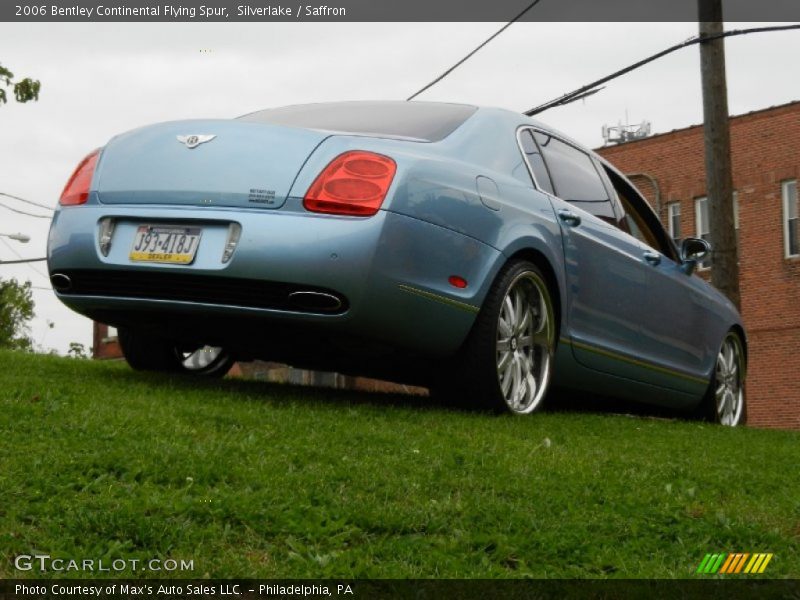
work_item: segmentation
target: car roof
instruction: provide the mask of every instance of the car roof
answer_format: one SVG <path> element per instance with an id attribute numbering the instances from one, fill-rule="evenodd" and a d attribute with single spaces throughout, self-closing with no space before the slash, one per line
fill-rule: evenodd
<path id="1" fill-rule="evenodd" d="M 306 128 L 333 132 L 405 139 L 413 141 L 436 142 L 445 138 L 458 128 L 479 109 L 473 105 L 452 103 L 392 101 L 349 101 L 294 105 L 257 111 L 238 118 L 247 121 Z"/>

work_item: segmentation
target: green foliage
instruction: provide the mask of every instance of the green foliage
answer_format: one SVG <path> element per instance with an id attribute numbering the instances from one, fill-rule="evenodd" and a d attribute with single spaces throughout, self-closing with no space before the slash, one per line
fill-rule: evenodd
<path id="1" fill-rule="evenodd" d="M 233 380 L 211 381 L 166 375 L 134 373 L 121 361 L 89 361 L 0 351 L 0 578 L 82 576 L 81 572 L 14 572 L 13 557 L 35 551 L 62 558 L 194 560 L 193 572 L 124 571 L 118 577 L 245 578 L 690 578 L 707 552 L 775 552 L 764 578 L 800 577 L 800 478 L 796 477 L 799 433 L 715 427 L 705 424 L 603 414 L 547 413 L 524 418 L 449 410 L 422 398 L 313 389 Z"/>
<path id="2" fill-rule="evenodd" d="M 75 342 L 71 342 L 67 353 L 71 358 L 85 359 L 89 359 L 85 346 L 81 343 Z"/>
<path id="3" fill-rule="evenodd" d="M 19 81 L 13 81 L 14 74 L 9 70 L 0 64 L 0 85 L 7 87 L 12 87 L 15 98 L 17 102 L 24 103 L 33 100 L 38 100 L 41 87 L 41 83 L 37 80 L 26 78 Z M 6 90 L 0 87 L 0 105 L 7 103 L 7 99 Z"/>
<path id="4" fill-rule="evenodd" d="M 0 280 L 0 348 L 6 348 L 31 351 L 33 343 L 28 334 L 28 322 L 34 317 L 34 306 L 30 280 L 22 284 L 13 279 L 11 280 Z"/>

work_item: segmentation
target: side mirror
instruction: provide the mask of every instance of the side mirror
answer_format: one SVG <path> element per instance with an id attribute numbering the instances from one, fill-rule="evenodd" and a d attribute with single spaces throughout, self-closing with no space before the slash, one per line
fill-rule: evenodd
<path id="1" fill-rule="evenodd" d="M 693 273 L 698 263 L 711 254 L 711 245 L 706 240 L 695 238 L 687 238 L 682 241 L 680 248 L 680 257 L 682 261 L 683 270 L 689 275 Z"/>

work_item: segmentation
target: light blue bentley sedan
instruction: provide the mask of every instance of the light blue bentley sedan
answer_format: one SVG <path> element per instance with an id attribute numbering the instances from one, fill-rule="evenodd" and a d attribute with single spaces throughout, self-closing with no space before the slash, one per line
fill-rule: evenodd
<path id="1" fill-rule="evenodd" d="M 47 263 L 53 286 L 62 302 L 83 315 L 117 326 L 124 355 L 132 368 L 223 375 L 234 360 L 261 359 L 418 384 L 457 401 L 525 414 L 535 411 L 554 385 L 683 409 L 729 426 L 745 421 L 746 337 L 736 307 L 692 272 L 710 249 L 704 240 L 685 239 L 678 250 L 644 199 L 619 171 L 595 154 L 540 123 L 510 111 L 455 104 L 415 102 L 352 102 L 304 105 L 265 110 L 231 120 L 188 120 L 151 125 L 117 136 L 82 161 L 66 185 L 50 231 Z"/>

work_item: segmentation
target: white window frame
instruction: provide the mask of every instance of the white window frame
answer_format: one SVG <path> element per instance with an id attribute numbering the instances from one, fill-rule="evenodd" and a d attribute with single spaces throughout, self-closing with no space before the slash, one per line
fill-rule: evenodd
<path id="1" fill-rule="evenodd" d="M 708 200 L 707 196 L 702 196 L 694 199 L 695 209 L 695 234 L 697 238 L 704 239 L 703 236 L 704 235 L 702 226 L 705 225 L 705 235 L 710 237 L 710 214 L 707 223 L 702 223 L 702 211 L 701 206 L 704 202 L 707 208 L 708 206 Z M 705 260 L 698 263 L 698 270 L 708 270 L 710 267 L 710 257 Z M 708 207 L 705 212 L 708 214 Z"/>
<path id="2" fill-rule="evenodd" d="M 738 192 L 734 190 L 732 193 L 733 215 L 734 225 L 736 234 L 737 250 L 737 254 L 741 254 L 739 246 L 740 243 L 739 230 L 740 225 L 739 220 L 739 211 Z M 701 224 L 701 210 L 700 206 L 702 202 L 708 203 L 708 196 L 695 197 L 695 232 L 697 237 L 702 239 Z M 706 270 L 710 268 L 709 258 L 699 264 L 699 270 Z M 706 235 L 710 235 L 710 215 L 709 213 L 708 223 L 705 224 L 707 231 Z M 709 207 L 706 212 L 708 213 L 710 209 Z"/>
<path id="3" fill-rule="evenodd" d="M 680 236 L 676 236 L 676 233 L 674 229 L 673 222 L 674 218 L 677 217 L 679 226 L 680 227 L 681 208 L 681 204 L 679 201 L 667 203 L 667 218 L 668 232 L 670 236 L 674 241 Z"/>
<path id="4" fill-rule="evenodd" d="M 791 253 L 789 229 L 789 188 L 794 186 L 794 193 L 795 211 L 797 215 L 795 218 L 800 218 L 800 203 L 798 200 L 797 180 L 782 181 L 782 197 L 783 213 L 782 218 L 783 222 L 784 244 L 784 254 L 785 258 L 795 258 L 800 257 L 800 239 L 797 243 L 798 247 L 796 253 Z"/>
<path id="5" fill-rule="evenodd" d="M 107 329 L 106 335 L 101 341 L 104 343 L 115 341 L 118 339 L 118 332 L 116 327 L 110 325 L 106 325 Z"/>

